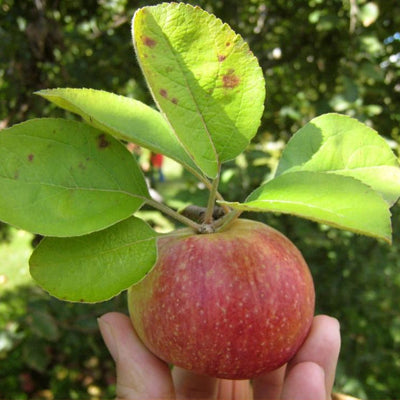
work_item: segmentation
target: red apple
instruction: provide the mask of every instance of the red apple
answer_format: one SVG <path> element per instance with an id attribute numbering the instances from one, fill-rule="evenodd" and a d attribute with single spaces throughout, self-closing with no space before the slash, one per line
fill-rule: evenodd
<path id="1" fill-rule="evenodd" d="M 315 294 L 312 278 L 307 265 L 299 251 L 289 239 L 271 227 L 255 221 L 239 219 L 224 230 L 210 234 L 180 234 L 159 239 L 158 250 L 158 260 L 153 270 L 140 282 L 129 289 L 128 302 L 132 322 L 140 338 L 151 351 L 164 361 L 201 374 L 230 379 L 248 379 L 281 366 L 293 357 L 307 336 L 313 318 Z"/>

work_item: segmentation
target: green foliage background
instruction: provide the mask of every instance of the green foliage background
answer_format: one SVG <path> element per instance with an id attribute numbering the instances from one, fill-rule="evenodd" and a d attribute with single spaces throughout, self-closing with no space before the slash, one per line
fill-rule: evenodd
<path id="1" fill-rule="evenodd" d="M 388 139 L 397 152 L 400 132 L 400 3 L 396 0 L 239 0 L 221 1 L 202 0 L 189 2 L 214 13 L 244 37 L 259 60 L 267 81 L 267 101 L 261 128 L 254 142 L 245 153 L 224 167 L 221 188 L 226 200 L 240 201 L 266 178 L 275 164 L 283 145 L 295 131 L 315 116 L 325 112 L 334 111 L 351 115 L 372 126 Z M 5 127 L 37 116 L 69 116 L 31 93 L 38 89 L 57 87 L 89 87 L 134 97 L 147 103 L 153 103 L 136 62 L 131 43 L 130 22 L 136 7 L 159 3 L 155 1 L 102 0 L 30 0 L 26 1 L 2 0 L 0 4 L 0 127 Z M 397 205 L 393 209 L 393 246 L 286 216 L 252 215 L 276 227 L 290 237 L 302 251 L 312 270 L 317 292 L 317 311 L 335 316 L 341 321 L 343 343 L 335 389 L 358 397 L 372 399 L 392 399 L 400 397 L 400 384 L 397 376 L 400 365 L 400 211 Z M 0 279 L 0 398 L 113 398 L 113 366 L 97 332 L 96 317 L 108 309 L 126 310 L 123 295 L 110 302 L 93 306 L 62 303 L 48 297 L 30 284 L 7 289 Z M 205 192 L 184 175 L 174 173 L 174 179 L 169 175 L 167 184 L 157 183 L 157 189 L 172 207 L 192 201 L 204 203 Z M 151 221 L 159 227 L 169 223 L 151 213 Z M 7 240 L 8 228 L 0 224 L 0 240 Z M 0 276 L 7 266 L 0 259 Z"/>

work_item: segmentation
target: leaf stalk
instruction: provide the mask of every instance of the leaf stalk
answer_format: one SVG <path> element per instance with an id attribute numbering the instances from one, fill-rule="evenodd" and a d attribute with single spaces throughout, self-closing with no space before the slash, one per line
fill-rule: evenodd
<path id="1" fill-rule="evenodd" d="M 148 205 L 158 210 L 180 222 L 185 225 L 191 228 L 197 232 L 199 232 L 201 228 L 201 225 L 179 213 L 166 205 L 158 202 L 150 198 L 146 198 L 145 201 Z"/>
<path id="2" fill-rule="evenodd" d="M 207 206 L 204 218 L 204 224 L 208 225 L 213 223 L 213 218 L 214 208 L 217 196 L 220 177 L 220 166 L 219 168 L 217 177 L 213 180 L 212 185 L 210 189 L 210 192 Z"/>
<path id="3" fill-rule="evenodd" d="M 214 227 L 215 231 L 217 231 L 221 230 L 225 228 L 235 221 L 241 215 L 243 211 L 241 210 L 233 210 L 226 214 L 226 215 L 215 222 Z"/>

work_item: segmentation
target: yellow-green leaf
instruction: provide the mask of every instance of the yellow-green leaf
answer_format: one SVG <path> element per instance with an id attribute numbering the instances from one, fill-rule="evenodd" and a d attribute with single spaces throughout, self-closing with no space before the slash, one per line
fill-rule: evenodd
<path id="1" fill-rule="evenodd" d="M 224 203 L 235 209 L 250 211 L 275 212 L 290 214 L 361 234 L 391 241 L 391 224 L 389 207 L 379 194 L 363 183 L 351 177 L 321 172 L 297 171 L 283 174 L 268 182 L 257 189 L 248 197 L 244 203 Z"/>
<path id="2" fill-rule="evenodd" d="M 300 171 L 315 171 L 331 173 L 354 177 L 369 186 L 383 197 L 391 207 L 400 196 L 400 168 L 397 158 L 385 140 L 373 129 L 355 119 L 343 115 L 331 113 L 314 118 L 297 132 L 286 145 L 277 169 L 276 176 L 289 172 Z"/>
<path id="3" fill-rule="evenodd" d="M 72 88 L 59 88 L 42 90 L 36 93 L 62 108 L 82 116 L 86 122 L 120 139 L 137 144 L 154 152 L 163 154 L 179 162 L 189 170 L 197 172 L 197 167 L 179 142 L 168 122 L 158 111 L 137 100 L 100 90 Z"/>
<path id="4" fill-rule="evenodd" d="M 133 20 L 133 42 L 139 62 L 151 91 L 156 102 L 170 123 L 179 139 L 198 167 L 208 176 L 212 178 L 216 177 L 220 163 L 232 159 L 242 152 L 258 129 L 264 105 L 265 91 L 263 74 L 257 60 L 250 51 L 247 43 L 228 26 L 214 16 L 196 7 L 181 3 L 163 3 L 157 6 L 145 7 L 137 11 Z"/>

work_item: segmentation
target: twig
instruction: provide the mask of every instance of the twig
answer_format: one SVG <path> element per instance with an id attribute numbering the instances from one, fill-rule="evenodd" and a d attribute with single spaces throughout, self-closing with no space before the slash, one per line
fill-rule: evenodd
<path id="1" fill-rule="evenodd" d="M 207 208 L 194 205 L 189 205 L 179 213 L 199 223 L 204 223 L 204 219 L 206 211 L 206 209 Z M 225 213 L 224 209 L 220 206 L 215 205 L 214 208 L 212 216 L 213 220 L 217 220 L 225 215 Z"/>

